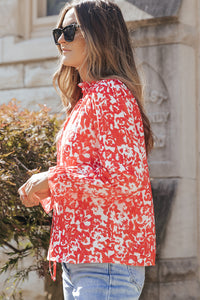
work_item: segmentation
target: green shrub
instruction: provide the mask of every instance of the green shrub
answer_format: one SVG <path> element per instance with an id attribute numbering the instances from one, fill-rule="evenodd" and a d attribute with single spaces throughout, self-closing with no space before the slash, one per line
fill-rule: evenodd
<path id="1" fill-rule="evenodd" d="M 49 242 L 51 218 L 51 215 L 46 215 L 41 207 L 26 208 L 21 204 L 18 193 L 18 188 L 35 172 L 45 171 L 51 166 L 55 165 L 56 157 L 56 152 L 55 137 L 61 124 L 60 119 L 53 115 L 50 115 L 49 111 L 45 106 L 41 106 L 39 111 L 33 112 L 26 109 L 22 110 L 16 100 L 12 100 L 8 105 L 5 104 L 0 106 L 0 229 L 0 246 L 5 247 L 8 260 L 1 269 L 1 273 L 11 269 L 15 270 L 14 277 L 18 280 L 25 279 L 31 271 L 37 271 L 40 277 L 48 274 L 48 264 L 46 260 L 46 256 Z M 35 264 L 22 269 L 17 267 L 27 255 L 31 255 L 35 257 Z"/>

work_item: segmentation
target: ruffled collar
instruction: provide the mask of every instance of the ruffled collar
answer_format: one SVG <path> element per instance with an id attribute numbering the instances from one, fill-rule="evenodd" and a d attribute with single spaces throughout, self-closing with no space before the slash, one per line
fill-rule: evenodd
<path id="1" fill-rule="evenodd" d="M 97 81 L 93 81 L 89 82 L 85 81 L 87 82 L 81 82 L 77 85 L 81 88 L 83 95 L 84 97 L 95 84 Z"/>
<path id="2" fill-rule="evenodd" d="M 105 85 L 106 83 L 107 85 L 108 81 L 114 81 L 116 83 L 120 84 L 120 85 L 124 83 L 121 80 L 112 78 L 107 78 L 105 79 L 95 80 L 90 82 L 86 81 L 85 82 L 81 82 L 77 85 L 81 88 L 83 96 L 84 97 L 88 94 L 91 89 L 94 88 L 95 84 L 97 86 L 100 82 Z"/>

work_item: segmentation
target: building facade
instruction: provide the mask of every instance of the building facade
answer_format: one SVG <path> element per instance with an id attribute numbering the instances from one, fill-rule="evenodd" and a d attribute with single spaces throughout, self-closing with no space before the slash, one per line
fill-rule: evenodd
<path id="1" fill-rule="evenodd" d="M 200 0 L 115 0 L 121 8 L 128 26 L 136 53 L 137 64 L 144 78 L 146 98 L 146 108 L 155 136 L 155 147 L 149 160 L 150 171 L 154 201 L 157 235 L 157 267 L 147 268 L 145 288 L 141 300 L 200 299 Z M 34 110 L 39 108 L 38 104 L 45 104 L 52 109 L 52 113 L 61 111 L 60 100 L 52 86 L 52 76 L 58 65 L 58 53 L 51 36 L 51 30 L 55 27 L 58 12 L 66 1 L 32 0 L 0 0 L 0 104 L 7 103 L 14 97 L 21 102 L 21 106 Z M 27 299 L 47 299 L 46 285 L 34 275 L 23 287 L 24 295 L 29 295 Z"/>

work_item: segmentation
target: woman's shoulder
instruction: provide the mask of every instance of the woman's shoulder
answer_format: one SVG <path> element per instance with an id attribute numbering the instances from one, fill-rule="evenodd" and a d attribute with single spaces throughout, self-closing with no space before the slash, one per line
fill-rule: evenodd
<path id="1" fill-rule="evenodd" d="M 111 78 L 109 79 L 103 79 L 95 82 L 95 83 L 90 91 L 91 92 L 89 98 L 93 108 L 96 110 L 101 109 L 106 109 L 113 112 L 115 111 L 117 112 L 120 110 L 125 111 L 129 111 L 127 112 L 131 113 L 137 109 L 138 111 L 136 99 L 126 85 L 119 79 Z"/>
<path id="2" fill-rule="evenodd" d="M 104 79 L 97 81 L 96 81 L 91 90 L 91 98 L 96 102 L 94 103 L 99 103 L 106 102 L 109 106 L 109 102 L 111 104 L 118 103 L 119 105 L 123 105 L 123 103 L 127 102 L 134 103 L 134 105 L 136 101 L 134 96 L 132 93 L 123 81 L 117 78 L 110 78 L 108 79 Z"/>

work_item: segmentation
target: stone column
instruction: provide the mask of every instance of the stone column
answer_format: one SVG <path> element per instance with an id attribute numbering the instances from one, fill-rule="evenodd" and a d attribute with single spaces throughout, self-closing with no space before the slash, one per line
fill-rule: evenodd
<path id="1" fill-rule="evenodd" d="M 199 100 L 198 96 L 199 90 L 199 57 L 199 53 L 197 23 L 199 15 L 199 0 L 167 1 L 146 1 L 130 0 L 128 5 L 137 6 L 132 18 L 128 15 L 128 24 L 133 42 L 137 48 L 136 53 L 138 64 L 141 68 L 145 84 L 146 109 L 155 135 L 155 147 L 149 159 L 150 170 L 155 210 L 157 234 L 157 267 L 147 268 L 146 284 L 141 299 L 167 300 L 172 299 L 186 300 L 191 299 L 199 299 L 200 292 L 199 287 L 198 267 L 199 257 L 199 184 L 199 146 L 198 141 L 199 137 L 198 116 Z M 138 10 L 144 12 L 139 14 Z"/>
<path id="2" fill-rule="evenodd" d="M 200 83 L 200 34 L 200 1 L 197 1 L 196 8 L 197 29 L 197 36 L 198 34 L 197 41 L 197 47 L 196 64 L 197 84 L 197 99 L 198 103 L 197 108 L 197 115 L 198 113 L 197 120 L 197 126 L 198 130 L 197 139 L 198 159 L 197 164 L 197 182 L 198 206 L 197 210 L 198 218 L 198 230 L 197 228 L 198 240 L 198 265 L 200 265 Z M 198 274 L 199 280 L 200 282 L 200 269 L 199 267 Z"/>

